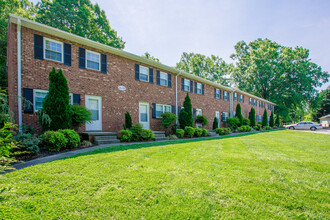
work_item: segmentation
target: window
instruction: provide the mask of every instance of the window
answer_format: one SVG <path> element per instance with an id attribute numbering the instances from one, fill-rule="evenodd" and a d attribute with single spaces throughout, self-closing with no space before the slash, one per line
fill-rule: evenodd
<path id="1" fill-rule="evenodd" d="M 229 118 L 229 113 L 227 112 L 222 112 L 221 120 L 223 121 L 227 121 L 228 116 Z"/>
<path id="2" fill-rule="evenodd" d="M 252 98 L 249 98 L 249 105 L 253 104 L 252 103 Z"/>
<path id="3" fill-rule="evenodd" d="M 237 93 L 234 93 L 234 101 L 237 101 L 238 96 Z"/>
<path id="4" fill-rule="evenodd" d="M 168 84 L 168 74 L 163 72 L 160 72 L 160 85 L 167 86 Z"/>
<path id="5" fill-rule="evenodd" d="M 156 118 L 160 118 L 162 113 L 169 112 L 170 114 L 171 110 L 171 106 L 169 105 L 156 104 Z"/>
<path id="6" fill-rule="evenodd" d="M 147 81 L 148 83 L 149 79 L 149 75 L 148 70 L 149 72 L 148 68 L 140 65 L 140 80 L 143 81 Z"/>
<path id="7" fill-rule="evenodd" d="M 33 102 L 34 107 L 34 111 L 36 112 L 40 109 L 42 109 L 43 105 L 43 101 L 48 93 L 48 91 L 44 90 L 33 90 L 34 92 L 34 104 Z M 71 93 L 69 94 L 70 98 L 70 104 L 73 104 L 73 94 Z"/>
<path id="8" fill-rule="evenodd" d="M 200 109 L 196 109 L 196 117 L 200 115 L 202 115 L 202 110 Z"/>
<path id="9" fill-rule="evenodd" d="M 253 101 L 253 105 L 256 106 L 257 106 L 257 103 L 255 99 Z"/>
<path id="10" fill-rule="evenodd" d="M 197 83 L 197 89 L 196 87 L 197 94 L 202 94 L 202 84 L 201 83 Z"/>
<path id="11" fill-rule="evenodd" d="M 190 91 L 190 80 L 184 79 L 184 91 Z"/>
<path id="12" fill-rule="evenodd" d="M 229 92 L 225 91 L 223 93 L 223 100 L 228 100 L 228 93 Z"/>
<path id="13" fill-rule="evenodd" d="M 241 93 L 240 98 L 240 102 L 244 102 L 244 97 Z"/>
<path id="14" fill-rule="evenodd" d="M 46 38 L 44 38 L 45 51 L 44 52 L 45 58 L 51 60 L 61 62 L 63 62 L 63 44 L 64 43 L 60 42 Z"/>
<path id="15" fill-rule="evenodd" d="M 96 70 L 98 70 L 99 72 L 100 68 L 100 54 L 98 53 L 86 50 L 86 60 L 87 60 L 86 64 L 86 68 Z"/>
<path id="16" fill-rule="evenodd" d="M 215 89 L 215 98 L 220 98 L 220 90 L 219 89 Z"/>

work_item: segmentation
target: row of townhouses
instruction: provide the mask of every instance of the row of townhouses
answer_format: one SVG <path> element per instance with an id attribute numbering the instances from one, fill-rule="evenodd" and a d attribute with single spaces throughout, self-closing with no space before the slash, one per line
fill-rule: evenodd
<path id="1" fill-rule="evenodd" d="M 30 124 L 39 129 L 36 113 L 42 107 L 42 103 L 47 93 L 49 84 L 48 75 L 52 68 L 61 69 L 68 82 L 71 100 L 72 104 L 84 105 L 91 111 L 93 122 L 85 125 L 81 131 L 108 131 L 117 132 L 122 129 L 125 112 L 129 112 L 134 123 L 141 123 L 143 127 L 155 130 L 161 130 L 161 113 L 166 112 L 171 112 L 178 115 L 185 97 L 188 92 L 191 99 L 194 118 L 198 115 L 204 115 L 210 120 L 207 129 L 211 129 L 214 117 L 219 118 L 219 127 L 224 127 L 226 119 L 234 115 L 237 103 L 241 103 L 243 116 L 247 118 L 252 106 L 256 109 L 257 120 L 260 121 L 265 108 L 269 116 L 274 107 L 274 103 L 240 90 L 222 85 L 147 59 L 137 55 L 121 50 L 57 29 L 14 15 L 10 15 L 8 26 L 8 92 L 11 97 L 9 103 L 19 125 Z M 23 97 L 31 102 L 34 106 L 25 106 L 18 102 L 12 97 Z"/>

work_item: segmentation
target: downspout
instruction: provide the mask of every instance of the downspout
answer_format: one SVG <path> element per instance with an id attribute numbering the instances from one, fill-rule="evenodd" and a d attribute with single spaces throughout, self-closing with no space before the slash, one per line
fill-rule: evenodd
<path id="1" fill-rule="evenodd" d="M 181 70 L 178 72 L 180 73 L 176 75 L 176 79 L 175 79 L 176 81 L 175 86 L 176 84 L 175 93 L 175 106 L 176 110 L 175 113 L 176 111 L 176 115 L 177 119 L 176 122 L 178 125 L 178 88 L 177 84 L 178 86 L 177 82 L 177 78 L 179 74 L 180 75 L 181 74 Z"/>
<path id="2" fill-rule="evenodd" d="M 229 93 L 230 107 L 230 111 L 229 114 L 230 112 L 230 117 L 234 117 L 233 114 L 233 94 L 235 91 L 234 89 L 233 91 Z"/>
<path id="3" fill-rule="evenodd" d="M 21 78 L 21 21 L 19 18 L 17 21 L 17 81 L 18 85 L 17 83 L 18 94 L 17 92 L 18 98 L 18 119 L 19 131 L 21 134 L 22 130 L 22 97 Z"/>

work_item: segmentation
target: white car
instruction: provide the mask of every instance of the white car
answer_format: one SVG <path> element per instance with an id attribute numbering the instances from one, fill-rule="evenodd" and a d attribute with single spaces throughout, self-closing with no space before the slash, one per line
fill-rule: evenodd
<path id="1" fill-rule="evenodd" d="M 293 124 L 285 126 L 285 128 L 293 130 L 310 130 L 314 131 L 318 129 L 322 129 L 322 124 L 318 124 L 313 122 L 300 122 L 296 124 Z"/>

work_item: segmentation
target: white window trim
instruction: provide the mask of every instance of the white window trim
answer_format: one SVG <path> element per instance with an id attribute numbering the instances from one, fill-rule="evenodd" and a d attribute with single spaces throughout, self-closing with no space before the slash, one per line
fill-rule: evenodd
<path id="1" fill-rule="evenodd" d="M 149 68 L 141 65 L 139 67 L 139 80 L 142 81 L 149 82 Z M 147 80 L 141 80 L 141 76 L 140 78 L 141 72 L 141 68 L 146 68 L 147 70 L 147 75 L 146 73 L 147 77 Z"/>
<path id="2" fill-rule="evenodd" d="M 184 91 L 188 91 L 189 93 L 190 89 L 190 80 L 184 79 Z M 188 90 L 185 89 L 186 86 L 188 86 Z M 188 82 L 188 85 L 186 85 L 186 82 Z"/>
<path id="3" fill-rule="evenodd" d="M 36 103 L 36 94 L 37 92 L 42 93 L 48 93 L 48 90 L 45 90 L 33 89 L 33 102 L 34 112 L 37 112 L 36 107 L 35 109 Z M 73 94 L 71 93 L 69 93 L 70 99 L 70 103 L 72 106 L 73 102 Z"/>
<path id="4" fill-rule="evenodd" d="M 43 55 L 44 59 L 53 61 L 55 62 L 64 63 L 64 43 L 59 41 L 44 37 L 43 40 Z M 61 61 L 54 60 L 52 59 L 46 58 L 46 40 L 61 44 L 62 46 L 61 57 Z"/>
<path id="5" fill-rule="evenodd" d="M 202 113 L 202 109 L 196 109 L 196 117 L 200 115 L 204 115 Z M 197 113 L 200 112 L 200 114 Z"/>
<path id="6" fill-rule="evenodd" d="M 201 83 L 197 83 L 196 93 L 198 94 L 202 94 L 202 84 Z M 198 90 L 200 89 L 200 93 Z M 200 88 L 199 87 L 200 85 Z"/>
<path id="7" fill-rule="evenodd" d="M 167 73 L 160 71 L 160 77 L 159 75 L 160 79 L 160 85 L 162 86 L 166 86 L 167 88 L 168 84 L 168 73 Z M 161 85 L 161 79 L 162 81 L 161 75 L 164 74 L 166 75 L 166 84 L 165 85 Z"/>
<path id="8" fill-rule="evenodd" d="M 219 100 L 221 96 L 220 95 L 220 89 L 216 89 L 216 98 L 219 98 Z"/>
<path id="9" fill-rule="evenodd" d="M 85 51 L 85 55 L 86 59 L 85 64 L 86 65 L 85 68 L 88 69 L 98 71 L 100 71 L 101 67 L 100 69 L 101 63 L 101 54 L 97 52 L 91 51 L 86 49 Z M 88 61 L 87 57 L 87 53 L 91 53 L 99 56 L 99 61 L 98 70 L 92 68 L 88 68 L 87 65 L 87 61 Z"/>
<path id="10" fill-rule="evenodd" d="M 157 106 L 162 106 L 162 109 L 161 114 L 165 113 L 165 107 L 169 107 L 170 108 L 170 112 L 168 113 L 171 113 L 172 108 L 171 110 L 171 105 L 157 104 L 156 105 L 156 118 L 161 118 L 161 116 L 157 116 Z"/>

